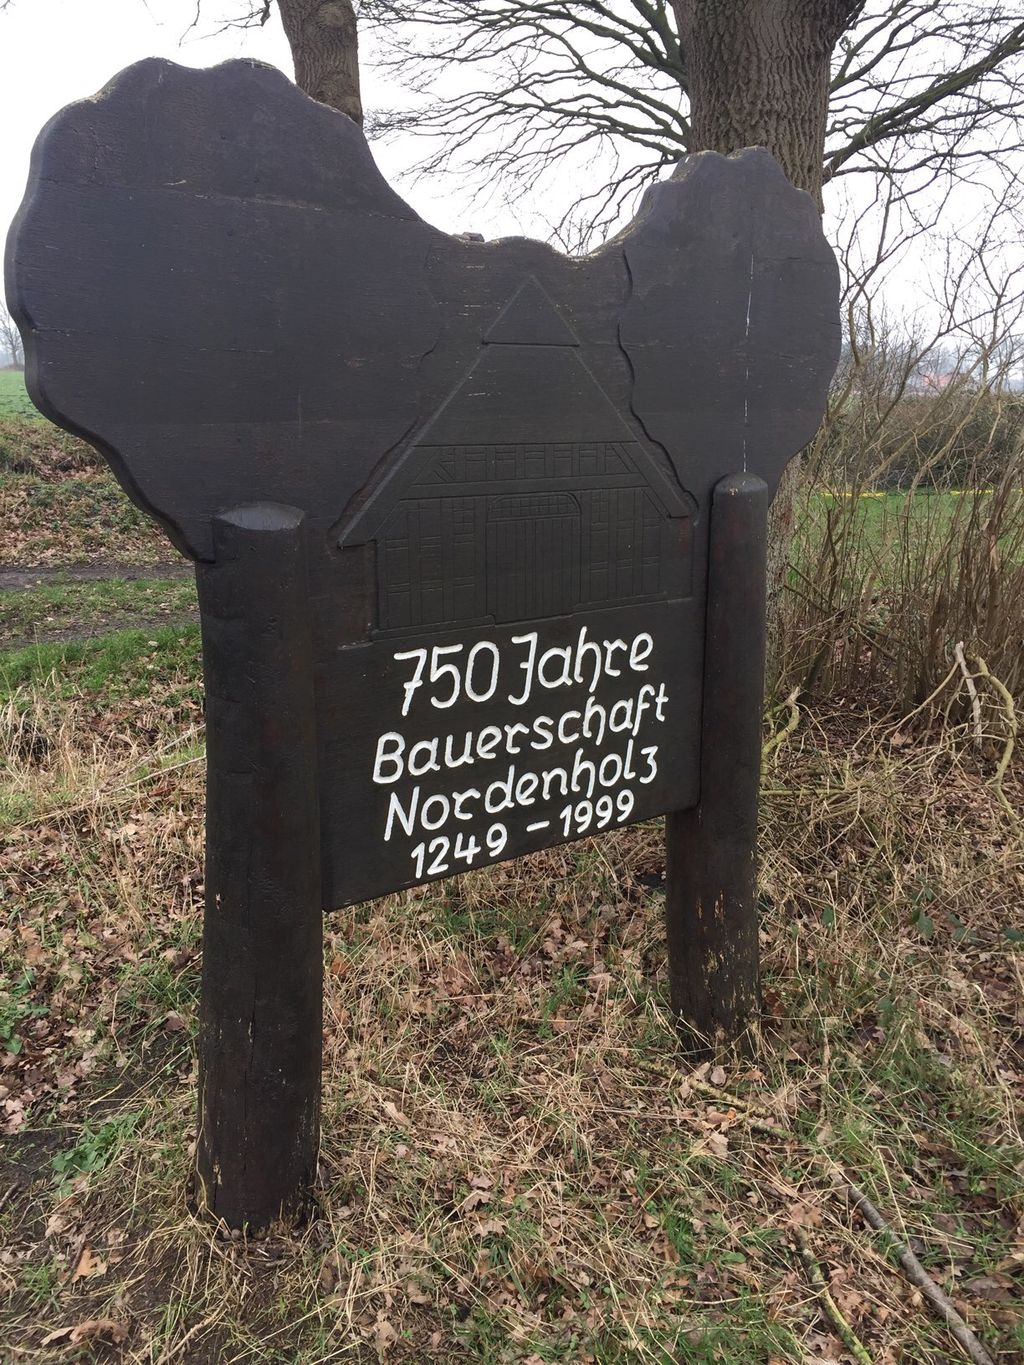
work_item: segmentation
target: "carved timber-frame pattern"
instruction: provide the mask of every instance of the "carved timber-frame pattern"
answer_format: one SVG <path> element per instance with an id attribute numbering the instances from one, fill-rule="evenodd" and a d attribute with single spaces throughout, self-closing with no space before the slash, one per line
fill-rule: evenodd
<path id="1" fill-rule="evenodd" d="M 395 465 L 394 476 L 373 495 L 343 533 L 340 544 L 350 546 L 372 538 L 376 547 L 377 601 L 376 631 L 383 633 L 445 624 L 497 624 L 689 596 L 692 577 L 692 522 L 696 504 L 641 442 L 586 366 L 576 334 L 532 275 L 519 286 L 483 338 L 477 361 Z M 495 445 L 495 407 L 518 408 L 513 439 Z M 464 443 L 474 433 L 483 439 L 477 444 Z"/>
<path id="2" fill-rule="evenodd" d="M 441 623 L 501 623 L 689 595 L 691 572 L 691 518 L 686 507 L 666 508 L 660 489 L 643 479 L 644 462 L 637 443 L 537 444 L 429 448 L 418 452 L 427 457 L 423 481 L 410 488 L 389 514 L 377 536 L 378 628 L 384 632 Z"/>

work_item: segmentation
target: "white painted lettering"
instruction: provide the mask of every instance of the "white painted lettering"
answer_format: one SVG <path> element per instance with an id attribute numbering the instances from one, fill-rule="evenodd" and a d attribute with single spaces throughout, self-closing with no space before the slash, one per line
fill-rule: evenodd
<path id="1" fill-rule="evenodd" d="M 564 796 L 568 793 L 568 776 L 564 768 L 555 768 L 545 771 L 542 775 L 542 796 L 545 801 L 550 799 L 551 786 L 556 779 L 560 779 L 560 794 Z"/>
<path id="2" fill-rule="evenodd" d="M 638 779 L 641 783 L 646 785 L 652 782 L 656 778 L 658 770 L 656 761 L 656 757 L 658 750 L 658 746 L 650 746 L 641 749 L 641 754 L 647 759 L 648 765 L 648 771 L 646 776 L 642 776 Z"/>
<path id="3" fill-rule="evenodd" d="M 578 684 L 583 682 L 584 655 L 593 655 L 593 665 L 588 688 L 589 692 L 593 693 L 596 688 L 601 675 L 602 665 L 602 655 L 600 647 L 595 643 L 586 639 L 588 629 L 584 625 L 580 631 L 576 648 L 573 676 Z"/>
<path id="4" fill-rule="evenodd" d="M 607 754 L 602 760 L 598 772 L 598 780 L 602 786 L 609 787 L 617 785 L 623 777 L 623 759 L 618 753 Z M 609 765 L 615 765 L 613 770 L 609 769 Z"/>
<path id="5" fill-rule="evenodd" d="M 451 807 L 448 798 L 441 794 L 434 794 L 423 803 L 420 813 L 420 818 L 423 828 L 429 831 L 435 831 L 441 828 L 446 822 L 449 816 Z M 440 813 L 436 815 L 428 813 L 434 808 Z"/>
<path id="6" fill-rule="evenodd" d="M 634 738 L 638 733 L 643 715 L 649 708 L 648 696 L 654 697 L 655 690 L 651 684 L 644 684 L 640 689 L 636 699 L 635 716 L 632 732 Z"/>
<path id="7" fill-rule="evenodd" d="M 389 784 L 400 779 L 405 769 L 403 757 L 405 746 L 405 739 L 398 732 L 387 732 L 379 736 L 373 772 L 373 781 L 379 784 Z M 389 776 L 384 770 L 384 764 L 391 764 L 393 770 Z"/>
<path id="8" fill-rule="evenodd" d="M 403 717 L 408 715 L 414 693 L 421 686 L 427 654 L 426 649 L 420 648 L 412 650 L 395 653 L 393 657 L 397 661 L 403 661 L 409 659 L 417 660 L 412 679 L 404 684 L 404 700 L 402 710 Z"/>
<path id="9" fill-rule="evenodd" d="M 436 696 L 431 697 L 431 704 L 437 709 L 446 709 L 454 705 L 460 695 L 461 683 L 461 675 L 457 666 L 453 663 L 438 664 L 441 656 L 460 653 L 464 647 L 460 644 L 446 646 L 435 646 L 432 652 L 430 672 L 430 682 L 436 682 L 450 675 L 451 691 L 448 697 L 443 700 Z"/>
<path id="10" fill-rule="evenodd" d="M 493 758 L 502 739 L 502 731 L 496 726 L 486 726 L 479 733 L 477 737 L 476 748 L 477 757 L 485 761 Z"/>
<path id="11" fill-rule="evenodd" d="M 632 762 L 634 745 L 634 739 L 628 740 L 623 769 L 623 779 L 628 782 L 636 779 L 636 773 L 632 766 Z"/>
<path id="12" fill-rule="evenodd" d="M 465 688 L 467 697 L 474 702 L 484 702 L 490 700 L 497 688 L 500 658 L 498 648 L 493 642 L 484 640 L 475 644 L 469 653 L 466 666 Z M 490 653 L 490 678 L 483 690 L 478 689 L 476 682 L 476 667 L 478 655 L 482 652 Z"/>
<path id="13" fill-rule="evenodd" d="M 463 803 L 473 797 L 479 799 L 481 795 L 480 790 L 473 788 L 458 792 L 453 794 L 453 809 L 456 818 L 460 820 L 472 820 L 472 814 L 463 812 Z"/>
<path id="14" fill-rule="evenodd" d="M 588 740 L 592 739 L 599 747 L 602 742 L 604 736 L 607 716 L 606 709 L 592 697 L 589 696 L 583 715 L 582 733 Z M 595 738 L 591 730 L 591 723 L 595 716 L 599 716 L 599 729 Z"/>
<path id="15" fill-rule="evenodd" d="M 533 725 L 533 731 L 537 739 L 542 739 L 544 743 L 538 743 L 535 739 L 531 744 L 531 749 L 540 750 L 550 748 L 553 742 L 553 731 L 554 721 L 550 716 L 542 715 L 535 719 Z"/>
<path id="16" fill-rule="evenodd" d="M 525 672 L 526 676 L 522 694 L 518 697 L 509 694 L 508 701 L 514 705 L 524 705 L 528 700 L 532 690 L 533 672 L 538 641 L 538 632 L 530 632 L 528 634 L 512 637 L 512 644 L 527 644 L 527 658 L 518 666 Z"/>
<path id="17" fill-rule="evenodd" d="M 603 642 L 605 654 L 605 671 L 608 676 L 613 677 L 617 677 L 621 676 L 621 670 L 612 667 L 611 660 L 616 651 L 621 650 L 626 651 L 628 647 L 624 641 L 617 639 L 612 641 L 606 640 Z"/>
<path id="18" fill-rule="evenodd" d="M 521 752 L 520 746 L 513 744 L 513 737 L 515 733 L 520 732 L 524 735 L 528 735 L 530 731 L 529 727 L 518 723 L 510 725 L 505 725 L 504 729 L 506 737 L 506 749 L 511 754 L 517 754 Z"/>
<path id="19" fill-rule="evenodd" d="M 515 776 L 515 765 L 509 767 L 506 778 L 492 782 L 486 790 L 484 801 L 485 811 L 489 814 L 495 814 L 507 809 L 512 809 L 514 805 L 512 794 Z M 500 792 L 501 798 L 500 804 L 493 804 Z"/>
<path id="20" fill-rule="evenodd" d="M 585 769 L 589 774 L 586 794 L 588 799 L 593 796 L 597 777 L 595 764 L 583 757 L 583 748 L 576 750 L 572 769 L 571 786 L 572 790 L 577 793 L 581 791 L 580 782 L 581 775 Z"/>
<path id="21" fill-rule="evenodd" d="M 473 762 L 472 746 L 473 738 L 472 730 L 465 733 L 465 742 L 462 754 L 456 757 L 453 750 L 454 736 L 450 735 L 446 738 L 444 752 L 444 764 L 446 768 L 454 768 Z"/>
<path id="22" fill-rule="evenodd" d="M 629 658 L 629 666 L 634 671 L 647 671 L 648 667 L 646 661 L 653 651 L 654 645 L 653 639 L 649 633 L 641 633 L 636 636 L 631 644 Z"/>
<path id="23" fill-rule="evenodd" d="M 571 710 L 564 713 L 559 721 L 558 728 L 558 738 L 561 743 L 569 744 L 573 744 L 577 742 L 579 738 L 579 730 L 571 735 L 565 734 L 566 723 L 573 719 L 579 720 L 581 717 L 581 713 L 575 710 Z"/>
<path id="24" fill-rule="evenodd" d="M 664 684 L 661 684 L 656 697 L 656 714 L 658 722 L 663 722 L 665 718 L 664 715 L 664 707 L 667 703 L 668 699 L 667 693 Z"/>
<path id="25" fill-rule="evenodd" d="M 418 784 L 412 792 L 408 811 L 404 810 L 397 792 L 392 792 L 390 796 L 389 805 L 384 837 L 386 842 L 391 839 L 394 821 L 396 817 L 407 835 L 411 836 L 414 831 L 421 790 Z"/>
<path id="26" fill-rule="evenodd" d="M 437 759 L 439 744 L 437 737 L 429 740 L 417 742 L 409 752 L 408 769 L 410 775 L 416 777 L 424 775 L 430 772 L 441 772 Z"/>
<path id="27" fill-rule="evenodd" d="M 619 733 L 631 729 L 633 722 L 633 714 L 634 702 L 632 698 L 618 700 L 612 707 L 609 716 L 608 724 L 610 732 Z M 617 714 L 621 714 L 623 718 L 619 723 L 615 722 Z"/>
<path id="28" fill-rule="evenodd" d="M 572 680 L 571 671 L 571 647 L 553 647 L 544 652 L 540 660 L 537 671 L 538 680 L 542 686 L 550 690 L 563 686 L 571 685 Z M 561 660 L 561 668 L 552 680 L 547 675 L 547 665 L 554 660 L 556 664 Z"/>

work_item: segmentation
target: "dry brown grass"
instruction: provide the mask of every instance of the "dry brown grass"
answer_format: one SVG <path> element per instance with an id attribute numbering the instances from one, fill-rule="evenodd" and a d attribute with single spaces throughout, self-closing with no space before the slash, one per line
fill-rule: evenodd
<path id="1" fill-rule="evenodd" d="M 1024 865 L 1020 828 L 993 790 L 994 757 L 977 754 L 970 730 L 806 711 L 768 752 L 762 817 L 766 1031 L 758 1064 L 686 1071 L 664 1006 L 660 831 L 647 825 L 329 916 L 321 1215 L 301 1234 L 223 1241 L 184 1206 L 192 1143 L 202 801 L 195 695 L 158 669 L 140 695 L 71 693 L 57 681 L 20 690 L 1 719 L 8 763 L 3 944 L 9 1012 L 21 1048 L 2 1072 L 8 1141 L 0 1259 L 10 1360 L 159 1362 L 256 1361 L 776 1362 L 845 1359 L 792 1245 L 800 1228 L 873 1362 L 949 1362 L 957 1350 L 840 1192 L 837 1167 L 864 1187 L 919 1252 L 1001 1363 L 1021 1358 L 1023 994 L 1020 910 Z M 49 1333 L 91 1322 L 83 1344 Z M 1003 794 L 1021 809 L 1012 763 Z"/>
<path id="2" fill-rule="evenodd" d="M 782 696 L 795 686 L 819 696 L 861 698 L 871 694 L 906 710 L 918 705 L 945 676 L 959 642 L 969 658 L 979 655 L 1017 697 L 1024 695 L 1024 398 L 1014 387 L 1017 351 L 994 344 L 1001 331 L 995 324 L 990 342 L 965 352 L 939 387 L 921 388 L 921 371 L 930 350 L 927 343 L 869 313 L 861 319 L 850 318 L 850 348 L 837 374 L 825 421 L 805 459 L 805 480 L 797 511 L 799 530 L 792 554 L 779 653 Z"/>

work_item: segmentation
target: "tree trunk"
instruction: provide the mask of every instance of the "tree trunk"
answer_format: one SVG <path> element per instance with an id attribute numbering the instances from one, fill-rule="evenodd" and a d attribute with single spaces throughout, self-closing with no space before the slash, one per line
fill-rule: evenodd
<path id="1" fill-rule="evenodd" d="M 358 61 L 357 24 L 351 0 L 277 0 L 294 63 L 296 83 L 306 94 L 346 115 L 361 125 L 363 120 Z"/>
<path id="2" fill-rule="evenodd" d="M 793 184 L 811 194 L 820 211 L 822 207 L 822 174 L 832 52 L 839 38 L 862 8 L 862 0 L 673 0 L 686 73 L 694 151 L 713 150 L 726 155 L 749 146 L 764 146 L 775 156 Z M 784 472 L 770 511 L 768 541 L 768 682 L 773 685 L 779 660 L 778 610 L 795 522 L 795 502 L 800 483 L 800 461 L 793 460 Z"/>
<path id="3" fill-rule="evenodd" d="M 726 155 L 749 146 L 764 146 L 773 154 L 795 185 L 811 193 L 821 210 L 823 154 L 828 106 L 831 54 L 839 37 L 861 8 L 860 0 L 673 0 L 686 69 L 694 150 L 714 150 Z"/>

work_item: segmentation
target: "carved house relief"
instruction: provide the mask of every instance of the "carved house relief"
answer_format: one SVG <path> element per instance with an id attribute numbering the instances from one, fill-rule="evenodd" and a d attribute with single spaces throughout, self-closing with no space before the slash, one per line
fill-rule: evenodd
<path id="1" fill-rule="evenodd" d="M 376 543 L 377 631 L 390 633 L 441 624 L 506 623 L 690 595 L 692 501 L 660 466 L 619 415 L 582 360 L 576 337 L 533 278 L 521 286 L 485 338 L 482 353 L 461 383 L 343 533 L 342 544 Z"/>

